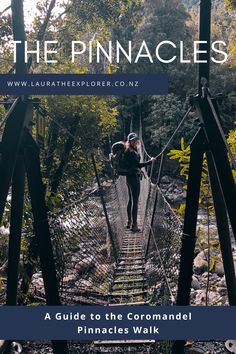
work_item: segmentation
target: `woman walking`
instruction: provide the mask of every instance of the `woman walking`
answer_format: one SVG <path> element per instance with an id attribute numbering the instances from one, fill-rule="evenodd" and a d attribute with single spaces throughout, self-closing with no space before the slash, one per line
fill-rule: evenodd
<path id="1" fill-rule="evenodd" d="M 138 204 L 140 192 L 140 182 L 142 171 L 141 173 L 141 168 L 151 165 L 155 158 L 152 157 L 149 161 L 145 162 L 140 162 L 141 157 L 138 152 L 138 149 L 140 145 L 140 140 L 136 133 L 133 132 L 128 135 L 127 140 L 127 144 L 125 154 L 125 162 L 127 169 L 126 179 L 128 190 L 129 195 L 129 199 L 127 207 L 127 213 L 128 217 L 127 228 L 131 228 L 132 232 L 139 232 L 140 230 L 138 227 L 137 219 L 138 211 Z"/>

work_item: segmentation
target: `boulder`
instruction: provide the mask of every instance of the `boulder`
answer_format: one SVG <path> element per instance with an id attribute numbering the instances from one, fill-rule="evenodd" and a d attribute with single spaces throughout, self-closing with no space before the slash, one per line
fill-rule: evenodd
<path id="1" fill-rule="evenodd" d="M 222 287 L 226 287 L 226 280 L 224 275 L 219 282 L 219 286 Z"/>
<path id="2" fill-rule="evenodd" d="M 208 272 L 207 271 L 205 272 L 201 275 L 201 278 L 206 279 L 208 276 Z"/>
<path id="3" fill-rule="evenodd" d="M 195 305 L 204 305 L 206 298 L 206 294 L 205 290 L 197 290 L 196 292 L 195 303 L 194 301 Z"/>
<path id="4" fill-rule="evenodd" d="M 32 280 L 36 280 L 40 278 L 41 280 L 42 278 L 42 272 L 37 272 L 39 273 L 34 273 L 32 277 Z"/>
<path id="5" fill-rule="evenodd" d="M 174 194 L 172 197 L 172 202 L 175 203 L 180 203 L 184 201 L 186 196 L 186 195 L 185 193 L 182 193 L 178 194 Z"/>
<path id="6" fill-rule="evenodd" d="M 95 266 L 96 261 L 95 261 L 94 257 L 88 257 L 86 258 L 85 258 L 81 261 L 75 265 L 75 268 L 78 274 L 83 274 L 83 273 L 88 271 L 90 269 L 94 268 Z"/>
<path id="7" fill-rule="evenodd" d="M 208 263 L 205 259 L 205 256 L 204 251 L 202 251 L 195 257 L 194 262 L 194 272 L 199 275 L 202 274 L 207 271 L 208 267 Z"/>
<path id="8" fill-rule="evenodd" d="M 225 276 L 224 275 L 224 269 L 223 264 L 219 263 L 216 263 L 214 267 L 214 270 L 217 275 L 221 277 Z"/>
<path id="9" fill-rule="evenodd" d="M 191 286 L 194 290 L 198 290 L 202 288 L 201 287 L 200 283 L 196 277 L 194 275 L 192 278 L 192 282 Z"/>
<path id="10" fill-rule="evenodd" d="M 7 272 L 8 266 L 8 262 L 6 261 L 0 268 L 0 277 L 5 279 L 6 277 L 7 279 Z"/>
<path id="11" fill-rule="evenodd" d="M 76 275 L 74 274 L 70 274 L 68 275 L 63 278 L 63 283 L 65 284 L 74 283 L 77 279 Z"/>
<path id="12" fill-rule="evenodd" d="M 0 235 L 3 236 L 8 236 L 10 232 L 9 228 L 7 228 L 3 226 L 1 226 L 0 229 Z"/>
<path id="13" fill-rule="evenodd" d="M 92 286 L 92 284 L 89 280 L 81 279 L 75 283 L 75 286 L 79 288 L 91 288 Z"/>
<path id="14" fill-rule="evenodd" d="M 228 288 L 223 287 L 219 287 L 218 286 L 217 291 L 221 296 L 226 296 L 228 294 L 227 289 Z"/>
<path id="15" fill-rule="evenodd" d="M 194 303 L 195 305 L 199 305 L 204 306 L 206 302 L 206 289 L 202 289 L 204 290 L 196 290 L 196 295 Z M 220 297 L 218 293 L 214 291 L 208 291 L 208 300 L 209 304 L 213 304 L 219 301 L 219 297 Z"/>

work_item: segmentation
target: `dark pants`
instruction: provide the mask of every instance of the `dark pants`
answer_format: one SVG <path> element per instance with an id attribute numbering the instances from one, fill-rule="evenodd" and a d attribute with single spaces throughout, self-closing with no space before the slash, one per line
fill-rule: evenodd
<path id="1" fill-rule="evenodd" d="M 133 225 L 137 224 L 138 204 L 140 192 L 140 177 L 137 173 L 132 175 L 128 175 L 126 178 L 128 189 L 129 197 L 129 201 L 127 207 L 127 211 L 129 224 L 132 220 Z"/>

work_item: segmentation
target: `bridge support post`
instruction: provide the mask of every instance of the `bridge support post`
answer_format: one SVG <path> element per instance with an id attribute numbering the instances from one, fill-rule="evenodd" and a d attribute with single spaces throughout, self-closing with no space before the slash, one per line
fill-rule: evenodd
<path id="1" fill-rule="evenodd" d="M 203 140 L 203 132 L 201 128 L 190 145 L 191 149 L 191 157 L 190 161 L 188 182 L 187 187 L 186 206 L 184 218 L 184 222 L 180 264 L 180 270 L 178 286 L 178 291 L 176 305 L 183 306 L 189 305 L 189 300 L 191 288 L 193 269 L 194 252 L 195 250 L 196 234 L 197 218 L 199 203 L 200 190 L 202 169 L 204 149 Z"/>
<path id="2" fill-rule="evenodd" d="M 9 188 L 12 180 L 12 194 L 11 233 L 9 243 L 9 258 L 8 262 L 9 266 L 8 274 L 7 295 L 7 305 L 15 305 L 17 301 L 17 286 L 20 251 L 21 230 L 23 209 L 24 191 L 24 180 L 25 176 L 24 165 L 26 168 L 34 219 L 34 227 L 39 246 L 39 251 L 47 301 L 47 305 L 60 305 L 57 280 L 48 223 L 46 206 L 44 196 L 44 189 L 40 169 L 40 161 L 38 148 L 28 129 L 28 125 L 32 118 L 32 105 L 28 99 L 24 101 L 19 97 L 13 105 L 8 114 L 7 121 L 4 131 L 1 146 L 0 177 L 0 221 L 2 220 Z M 54 354 L 68 354 L 67 341 L 52 341 Z"/>
<path id="3" fill-rule="evenodd" d="M 107 211 L 106 204 L 104 198 L 101 184 L 97 168 L 95 158 L 93 154 L 91 154 L 92 163 L 94 168 L 95 174 L 96 179 L 100 193 L 100 196 L 103 209 L 107 225 L 109 238 L 111 245 L 112 253 L 116 261 L 118 260 L 116 246 L 109 218 Z"/>
<path id="4" fill-rule="evenodd" d="M 212 154 L 210 151 L 207 151 L 207 157 L 208 167 L 213 199 L 219 237 L 223 262 L 226 281 L 228 293 L 229 304 L 232 306 L 236 306 L 236 283 L 234 263 L 233 259 L 231 242 L 228 222 L 228 218 L 224 199 L 223 195 L 222 190 Z"/>
<path id="5" fill-rule="evenodd" d="M 6 201 L 16 162 L 23 134 L 23 130 L 25 123 L 27 107 L 27 103 L 20 98 L 18 98 L 13 104 L 11 108 L 8 113 L 6 125 L 4 131 L 0 148 L 1 157 L 0 166 L 0 223 L 1 223 L 5 207 Z"/>
<path id="6" fill-rule="evenodd" d="M 210 98 L 208 91 L 203 99 L 198 96 L 194 99 L 195 105 L 202 127 L 191 145 L 191 155 L 188 184 L 182 244 L 177 298 L 176 305 L 185 306 L 189 305 L 193 267 L 196 228 L 202 164 L 204 151 L 207 151 L 207 160 L 216 218 L 226 279 L 229 303 L 231 305 L 236 305 L 236 285 L 235 272 L 228 223 L 227 210 L 230 219 L 235 238 L 236 238 L 236 223 L 235 219 L 236 201 L 236 194 L 235 184 L 229 162 L 227 152 L 226 142 L 220 125 L 216 102 Z M 184 354 L 184 341 L 175 341 L 172 348 L 172 354 Z"/>
<path id="7" fill-rule="evenodd" d="M 34 220 L 34 229 L 38 244 L 40 260 L 46 296 L 47 305 L 56 306 L 60 305 L 60 301 L 53 253 L 48 222 L 47 215 L 47 210 L 45 202 L 44 189 L 40 168 L 39 149 L 29 132 L 25 132 L 25 148 L 24 152 L 26 171 L 28 181 L 29 191 L 31 201 Z M 68 353 L 67 341 L 52 341 L 53 349 L 55 354 L 64 354 Z"/>
<path id="8" fill-rule="evenodd" d="M 228 153 L 225 140 L 224 134 L 221 127 L 217 110 L 217 104 L 215 100 L 211 98 L 207 90 L 205 97 L 201 99 L 198 95 L 194 99 L 194 103 L 200 120 L 204 128 L 205 137 L 210 150 L 211 150 L 223 194 L 229 217 L 235 239 L 236 241 L 236 219 L 235 215 L 236 207 L 236 189 L 234 180 L 231 168 L 228 157 Z"/>
<path id="9" fill-rule="evenodd" d="M 7 285 L 6 305 L 11 306 L 17 305 L 17 296 L 18 278 L 20 255 L 21 241 L 22 223 L 24 203 L 25 176 L 25 171 L 22 150 L 18 157 L 15 168 L 12 183 L 12 194 L 11 207 L 10 228 L 8 258 Z"/>
<path id="10" fill-rule="evenodd" d="M 156 186 L 155 197 L 154 204 L 152 214 L 151 222 L 150 227 L 150 231 L 149 231 L 147 240 L 144 241 L 146 241 L 145 248 L 145 259 L 147 260 L 148 253 L 150 245 L 150 243 L 152 235 L 152 229 L 154 221 L 158 199 L 158 189 Z"/>
<path id="11" fill-rule="evenodd" d="M 194 138 L 190 146 L 191 148 L 191 156 L 189 170 L 188 184 L 187 188 L 186 205 L 182 240 L 180 264 L 177 299 L 176 304 L 178 306 L 188 306 L 190 301 L 191 284 L 192 280 L 194 255 L 196 239 L 196 234 L 197 218 L 199 203 L 200 190 L 202 169 L 204 149 L 203 141 L 203 132 L 201 128 Z M 172 349 L 172 354 L 184 354 L 184 348 L 185 340 L 177 340 L 179 341 L 174 341 Z"/>
<path id="12" fill-rule="evenodd" d="M 12 114 L 9 114 L 7 125 L 8 130 L 4 131 L 5 135 L 4 144 L 8 144 L 8 137 L 12 134 L 11 130 L 16 124 L 16 117 L 21 122 L 18 126 L 18 128 L 21 133 L 19 137 L 15 141 L 15 145 L 13 148 L 14 153 L 9 162 L 7 162 L 8 152 L 3 150 L 6 160 L 2 163 L 9 163 L 9 167 L 13 168 L 12 189 L 11 211 L 10 224 L 9 246 L 8 255 L 8 266 L 7 289 L 6 304 L 10 306 L 17 305 L 17 292 L 18 278 L 20 255 L 22 224 L 24 204 L 25 174 L 22 143 L 24 134 L 24 127 L 27 126 L 32 119 L 33 113 L 33 103 L 25 101 L 27 102 L 21 102 L 25 108 L 25 113 L 20 119 L 17 115 L 17 110 L 14 114 L 14 107 Z M 7 177 L 9 182 L 10 173 Z"/>
<path id="13" fill-rule="evenodd" d="M 40 170 L 39 151 L 38 147 L 30 134 L 26 131 L 25 136 L 25 142 L 24 157 L 28 182 L 30 198 L 31 199 L 32 209 L 34 220 L 34 229 L 36 234 L 43 277 L 44 281 L 47 305 L 59 305 L 60 303 L 58 292 L 58 287 L 56 277 L 56 272 L 53 257 L 52 244 L 51 244 L 49 228 L 47 217 L 47 211 L 44 196 L 44 188 Z"/>

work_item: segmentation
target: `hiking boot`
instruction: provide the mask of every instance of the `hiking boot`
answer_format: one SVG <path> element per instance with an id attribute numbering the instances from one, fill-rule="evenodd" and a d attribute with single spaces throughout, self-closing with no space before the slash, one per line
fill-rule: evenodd
<path id="1" fill-rule="evenodd" d="M 137 224 L 133 224 L 135 225 L 132 225 L 131 231 L 134 232 L 138 232 L 142 231 L 139 229 Z"/>
<path id="2" fill-rule="evenodd" d="M 131 221 L 128 221 L 127 224 L 126 228 L 129 229 L 130 229 L 131 225 Z"/>

